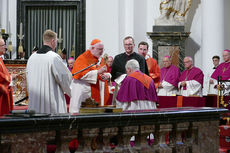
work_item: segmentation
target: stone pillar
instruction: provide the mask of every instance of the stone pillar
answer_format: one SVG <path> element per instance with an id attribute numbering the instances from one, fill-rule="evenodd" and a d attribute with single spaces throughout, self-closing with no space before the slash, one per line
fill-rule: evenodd
<path id="1" fill-rule="evenodd" d="M 158 65 L 159 65 L 161 69 L 163 67 L 163 63 L 162 60 L 165 55 L 170 55 L 172 59 L 172 63 L 177 66 L 182 72 L 184 69 L 183 59 L 185 55 L 185 41 L 189 36 L 190 32 L 184 32 L 184 27 L 182 26 L 154 26 L 153 28 L 153 32 L 147 32 L 148 37 L 149 36 L 152 41 L 152 47 L 153 53 L 152 57 L 156 59 L 158 61 Z"/>
<path id="2" fill-rule="evenodd" d="M 0 15 L 1 13 L 0 18 L 1 22 L 0 20 L 0 26 L 1 26 L 0 28 L 5 29 L 5 32 L 8 33 L 8 28 L 9 14 L 9 2 L 6 0 L 2 0 L 0 3 Z"/>
<path id="3" fill-rule="evenodd" d="M 222 52 L 224 49 L 224 1 L 216 0 L 211 0 L 213 1 L 207 0 L 203 0 L 202 3 L 202 8 L 203 6 L 202 13 L 202 41 L 201 45 L 202 55 L 202 69 L 205 76 L 203 94 L 207 94 L 208 86 L 207 88 L 208 80 L 210 80 L 206 77 L 209 75 L 210 76 L 212 66 L 213 68 L 212 57 L 215 55 L 222 56 Z"/>
<path id="4" fill-rule="evenodd" d="M 118 9 L 119 16 L 118 20 L 119 24 L 119 52 L 117 53 L 121 53 L 124 52 L 123 41 L 123 39 L 127 36 L 134 36 L 134 1 L 132 0 L 119 0 L 119 11 Z"/>

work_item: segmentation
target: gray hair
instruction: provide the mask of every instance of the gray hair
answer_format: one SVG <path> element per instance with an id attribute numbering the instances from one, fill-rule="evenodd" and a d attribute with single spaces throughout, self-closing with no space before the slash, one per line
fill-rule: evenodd
<path id="1" fill-rule="evenodd" d="M 191 56 L 187 56 L 184 58 L 188 58 L 190 62 L 191 61 L 193 64 L 193 60 Z"/>
<path id="2" fill-rule="evenodd" d="M 128 61 L 127 62 L 125 66 L 126 70 L 129 69 L 134 70 L 132 71 L 140 70 L 140 67 L 138 61 L 134 59 L 132 59 Z"/>

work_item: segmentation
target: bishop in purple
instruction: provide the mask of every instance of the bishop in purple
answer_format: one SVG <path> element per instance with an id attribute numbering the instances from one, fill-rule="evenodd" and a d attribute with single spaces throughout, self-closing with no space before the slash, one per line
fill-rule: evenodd
<path id="1" fill-rule="evenodd" d="M 170 56 L 165 56 L 163 59 L 163 63 L 164 67 L 162 68 L 161 69 L 161 77 L 160 84 L 158 88 L 158 96 L 169 96 L 176 95 L 177 93 L 179 79 L 180 75 L 180 71 L 179 68 L 173 65 L 172 64 Z"/>
<path id="2" fill-rule="evenodd" d="M 193 65 L 193 59 L 190 57 L 185 57 L 184 59 L 184 63 L 186 70 L 183 71 L 180 77 L 178 86 L 180 90 L 180 94 L 183 96 L 202 96 L 202 92 L 203 84 L 204 75 L 202 71 L 198 68 L 194 66 Z"/>
<path id="3" fill-rule="evenodd" d="M 122 84 L 116 98 L 116 107 L 121 108 L 125 111 L 126 110 L 135 110 L 152 109 L 156 109 L 156 102 L 158 102 L 158 99 L 154 83 L 152 79 L 148 76 L 140 71 L 139 64 L 136 60 L 133 59 L 128 61 L 125 67 L 126 67 L 126 71 L 128 75 L 122 82 Z"/>
<path id="4" fill-rule="evenodd" d="M 210 83 L 210 84 L 214 84 L 214 88 L 216 87 L 218 78 L 218 76 L 220 80 L 230 80 L 230 50 L 226 49 L 227 50 L 224 50 L 222 54 L 223 56 L 224 62 L 219 65 L 216 69 L 211 76 Z M 226 85 L 226 90 L 230 92 L 230 84 L 228 83 L 224 84 Z"/>

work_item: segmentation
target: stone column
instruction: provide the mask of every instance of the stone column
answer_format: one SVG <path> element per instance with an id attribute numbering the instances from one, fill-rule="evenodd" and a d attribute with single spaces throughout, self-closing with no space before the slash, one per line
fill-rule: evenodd
<path id="1" fill-rule="evenodd" d="M 208 88 L 206 85 L 208 84 L 208 80 L 207 76 L 209 75 L 210 76 L 212 66 L 213 68 L 212 57 L 215 55 L 222 56 L 221 54 L 224 49 L 224 1 L 222 0 L 203 0 L 202 3 L 202 8 L 203 6 L 202 13 L 202 41 L 201 45 L 202 57 L 202 69 L 205 76 L 203 95 L 207 93 Z"/>
<path id="2" fill-rule="evenodd" d="M 0 26 L 1 26 L 0 28 L 5 29 L 5 32 L 8 33 L 8 26 L 9 16 L 8 18 L 9 14 L 7 13 L 9 13 L 8 9 L 9 11 L 9 2 L 6 0 L 2 0 L 0 3 L 0 14 L 1 12 L 0 19 L 1 20 L 0 23 L 1 23 Z"/>
<path id="3" fill-rule="evenodd" d="M 119 15 L 118 19 L 119 25 L 119 52 L 117 53 L 123 53 L 124 51 L 123 43 L 123 39 L 127 36 L 134 36 L 134 1 L 132 0 L 119 0 L 119 9 L 118 11 Z"/>

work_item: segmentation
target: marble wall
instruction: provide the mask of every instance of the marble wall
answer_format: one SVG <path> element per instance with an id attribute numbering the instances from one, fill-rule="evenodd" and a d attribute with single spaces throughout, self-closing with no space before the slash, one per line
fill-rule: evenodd
<path id="1" fill-rule="evenodd" d="M 65 153 L 69 152 L 69 142 L 75 138 L 79 141 L 75 153 L 85 152 L 89 153 L 98 152 L 117 152 L 121 153 L 125 152 L 160 153 L 205 153 L 218 152 L 219 146 L 218 137 L 219 139 L 218 133 L 219 121 L 207 121 L 203 122 L 188 122 L 169 124 L 158 124 L 138 126 L 113 127 L 109 128 L 88 128 L 71 130 L 67 130 L 44 132 L 23 133 L 17 134 L 2 134 L 1 141 L 2 153 L 10 152 L 19 153 L 25 152 L 30 153 L 34 152 L 41 153 L 46 152 L 48 144 L 48 150 L 52 150 L 52 144 L 55 144 L 54 147 L 56 151 Z M 131 136 L 135 136 L 135 140 L 131 141 Z M 153 137 L 150 136 L 150 142 L 148 138 L 151 133 Z"/>

